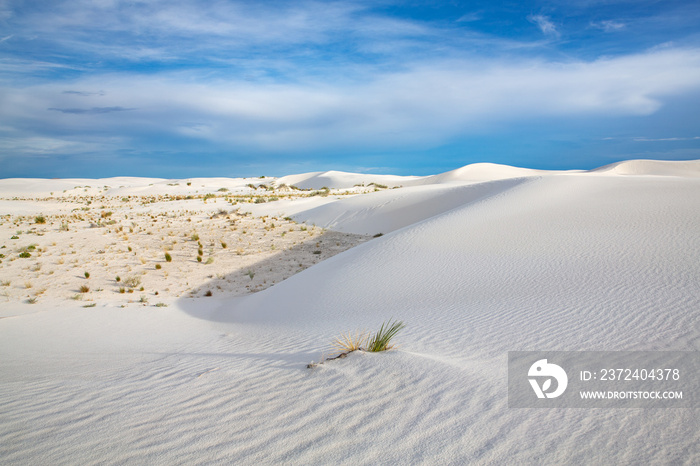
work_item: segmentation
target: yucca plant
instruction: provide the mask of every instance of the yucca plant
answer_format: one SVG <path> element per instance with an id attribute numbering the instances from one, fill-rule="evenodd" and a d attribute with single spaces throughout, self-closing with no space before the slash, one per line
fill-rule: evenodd
<path id="1" fill-rule="evenodd" d="M 399 331 L 405 327 L 405 324 L 401 321 L 397 321 L 393 322 L 389 321 L 382 324 L 379 331 L 369 338 L 366 351 L 371 352 L 376 352 L 385 351 L 391 349 L 395 345 L 389 345 L 392 339 Z"/>
<path id="2" fill-rule="evenodd" d="M 306 368 L 313 368 L 328 361 L 347 357 L 349 353 L 356 351 L 378 352 L 390 350 L 395 346 L 390 344 L 393 338 L 399 331 L 405 327 L 403 321 L 394 321 L 392 324 L 391 320 L 383 323 L 378 332 L 373 335 L 369 335 L 365 332 L 356 331 L 355 334 L 350 333 L 342 334 L 333 341 L 331 345 L 334 349 L 341 352 L 338 356 L 327 358 L 321 357 L 320 362 L 311 362 Z M 364 347 L 365 343 L 368 346 Z"/>
<path id="3" fill-rule="evenodd" d="M 368 340 L 368 334 L 364 331 L 356 331 L 355 334 L 349 332 L 346 334 L 342 334 L 333 341 L 331 345 L 335 349 L 342 352 L 350 352 L 362 349 L 363 344 Z"/>

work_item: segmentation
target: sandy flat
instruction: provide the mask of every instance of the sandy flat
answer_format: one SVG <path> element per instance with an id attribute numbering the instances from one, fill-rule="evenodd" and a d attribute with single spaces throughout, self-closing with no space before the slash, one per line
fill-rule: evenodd
<path id="1" fill-rule="evenodd" d="M 0 181 L 0 228 L 2 299 L 0 326 L 0 457 L 4 464 L 467 464 L 696 464 L 700 462 L 698 409 L 511 409 L 507 403 L 507 352 L 518 350 L 700 350 L 700 162 L 633 161 L 588 172 L 545 172 L 490 165 L 469 167 L 433 177 L 381 178 L 335 172 L 260 179 Z M 333 354 L 328 344 L 342 332 L 375 328 L 392 317 L 408 325 L 397 337 L 398 349 L 377 354 L 360 352 L 307 369 L 307 364 Z M 141 278 L 131 293 L 123 281 L 133 276 Z"/>

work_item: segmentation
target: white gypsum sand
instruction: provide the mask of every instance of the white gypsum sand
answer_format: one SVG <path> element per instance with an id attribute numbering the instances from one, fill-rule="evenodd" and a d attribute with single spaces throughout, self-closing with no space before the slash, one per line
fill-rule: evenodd
<path id="1" fill-rule="evenodd" d="M 589 172 L 543 172 L 480 164 L 433 177 L 382 178 L 336 172 L 285 177 L 310 189 L 332 188 L 320 194 L 279 187 L 281 179 L 231 180 L 79 180 L 79 190 L 63 179 L 35 183 L 0 180 L 3 255 L 0 278 L 5 283 L 0 328 L 0 457 L 4 464 L 387 463 L 398 464 L 699 463 L 698 409 L 541 410 L 507 408 L 507 352 L 517 350 L 700 350 L 700 162 L 629 161 Z M 250 257 L 273 237 L 268 222 L 288 226 L 312 248 L 291 252 L 318 262 L 300 273 L 282 272 L 276 284 L 254 293 L 233 245 L 215 246 L 221 234 L 236 235 L 230 220 L 249 229 Z M 306 365 L 329 353 L 333 338 L 356 329 L 375 330 L 391 317 L 408 324 L 396 338 L 399 349 L 375 354 L 358 352 L 307 370 Z M 142 274 L 148 305 L 115 290 L 115 265 L 141 272 L 158 260 L 163 268 Z M 89 228 L 105 210 L 136 231 L 124 240 L 117 224 Z M 86 293 L 90 300 L 70 300 L 73 286 L 112 281 Z M 213 264 L 196 263 L 195 228 L 207 254 L 213 246 Z M 233 196 L 278 197 L 278 201 L 230 204 Z M 338 250 L 360 245 L 333 256 L 324 234 L 345 238 Z M 163 244 L 176 237 L 172 263 L 163 260 Z M 178 278 L 149 280 L 186 262 Z M 61 232 L 57 216 L 83 215 Z M 19 247 L 37 243 L 30 258 L 18 258 Z M 200 275 L 200 269 L 218 266 L 223 277 Z M 46 287 L 33 304 L 25 303 L 37 285 Z M 167 200 L 174 196 L 219 195 L 219 198 Z M 86 280 L 82 263 L 72 264 L 74 256 L 93 265 Z M 272 255 L 253 259 L 284 269 Z M 139 244 L 135 257 L 123 252 L 130 243 Z M 48 224 L 29 224 L 43 212 Z M 190 223 L 179 212 L 194 211 Z M 120 201 L 127 195 L 139 196 L 138 201 Z M 168 308 L 153 306 L 167 297 Z M 228 283 L 229 274 L 244 281 Z"/>

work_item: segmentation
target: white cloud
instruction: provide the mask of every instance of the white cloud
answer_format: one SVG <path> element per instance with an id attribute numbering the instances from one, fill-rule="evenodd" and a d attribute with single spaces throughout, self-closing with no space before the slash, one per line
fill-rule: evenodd
<path id="1" fill-rule="evenodd" d="M 590 25 L 595 28 L 603 30 L 605 32 L 613 32 L 625 29 L 628 26 L 624 23 L 612 20 L 605 20 L 598 22 L 591 22 Z"/>
<path id="2" fill-rule="evenodd" d="M 662 107 L 665 98 L 700 89 L 700 49 L 664 49 L 643 54 L 585 62 L 558 63 L 533 60 L 510 62 L 483 59 L 416 63 L 399 72 L 384 72 L 366 80 L 338 79 L 310 76 L 295 83 L 260 83 L 241 80 L 220 80 L 203 83 L 186 74 L 148 76 L 102 75 L 66 83 L 4 89 L 0 97 L 4 104 L 0 110 L 0 120 L 24 123 L 21 130 L 41 135 L 46 129 L 55 134 L 111 134 L 125 136 L 143 133 L 193 138 L 233 147 L 243 146 L 271 150 L 303 150 L 330 147 L 427 147 L 460 135 L 480 133 L 489 126 L 531 121 L 541 117 L 589 117 L 619 115 L 649 115 Z M 131 109 L 127 111 L 97 111 L 93 109 Z M 50 109 L 70 109 L 67 114 Z"/>
<path id="3" fill-rule="evenodd" d="M 638 142 L 659 142 L 680 141 L 687 141 L 700 140 L 700 137 L 676 137 L 660 138 L 656 138 L 638 137 L 633 139 L 633 141 Z"/>
<path id="4" fill-rule="evenodd" d="M 537 25 L 543 34 L 555 37 L 559 37 L 560 33 L 555 25 L 550 19 L 549 17 L 542 15 L 529 15 L 527 19 L 531 22 Z"/>

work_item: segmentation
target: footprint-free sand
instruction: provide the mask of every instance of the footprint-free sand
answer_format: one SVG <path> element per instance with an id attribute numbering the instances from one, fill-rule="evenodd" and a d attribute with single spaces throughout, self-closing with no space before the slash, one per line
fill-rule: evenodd
<path id="1" fill-rule="evenodd" d="M 92 180 L 0 180 L 0 436 L 0 463 L 9 464 L 693 464 L 700 462 L 698 409 L 513 409 L 507 403 L 507 352 L 519 350 L 700 350 L 700 162 L 627 161 L 589 171 L 549 172 L 479 163 L 427 178 L 328 172 L 253 179 L 199 178 L 178 180 L 119 178 Z M 331 354 L 332 338 L 353 330 L 375 330 L 390 317 L 404 321 L 406 328 L 396 336 L 397 349 L 383 353 L 356 352 L 310 369 L 306 365 Z"/>

